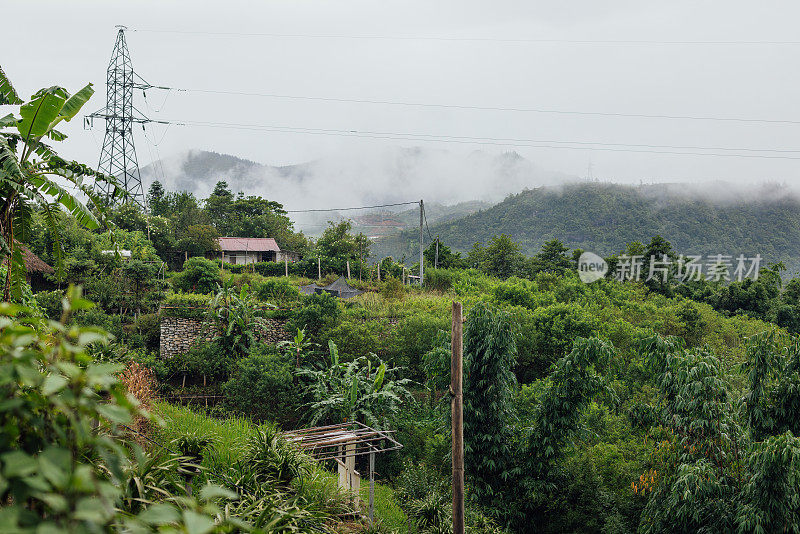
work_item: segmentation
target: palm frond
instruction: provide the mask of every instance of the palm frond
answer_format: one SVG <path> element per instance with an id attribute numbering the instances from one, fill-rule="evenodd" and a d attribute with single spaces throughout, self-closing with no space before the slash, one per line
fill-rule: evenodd
<path id="1" fill-rule="evenodd" d="M 18 105 L 23 103 L 22 99 L 19 97 L 17 92 L 14 88 L 1 66 L 0 67 L 0 105 Z"/>

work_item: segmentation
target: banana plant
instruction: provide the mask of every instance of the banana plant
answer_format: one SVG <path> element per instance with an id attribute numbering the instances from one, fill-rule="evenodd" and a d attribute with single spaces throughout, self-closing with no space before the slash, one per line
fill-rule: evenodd
<path id="1" fill-rule="evenodd" d="M 0 118 L 0 264 L 8 265 L 4 282 L 4 300 L 19 299 L 26 274 L 21 246 L 27 241 L 34 207 L 40 208 L 55 242 L 56 273 L 59 278 L 63 277 L 64 257 L 56 215 L 59 210 L 65 210 L 73 216 L 78 223 L 91 230 L 104 228 L 110 232 L 104 207 L 106 203 L 126 196 L 126 192 L 118 186 L 116 180 L 79 163 L 62 159 L 44 140 L 59 142 L 68 137 L 55 128 L 61 123 L 72 121 L 94 92 L 90 83 L 72 95 L 64 88 L 57 86 L 41 89 L 25 103 L 0 67 L 0 105 L 19 106 L 18 114 L 10 113 Z M 109 198 L 102 198 L 96 187 L 101 185 L 109 194 Z M 93 211 L 83 200 L 87 199 Z"/>
<path id="2" fill-rule="evenodd" d="M 398 374 L 402 369 L 389 367 L 374 354 L 347 362 L 340 361 L 338 349 L 334 342 L 329 340 L 330 363 L 326 363 L 320 368 L 302 368 L 296 371 L 297 375 L 306 381 L 305 392 L 311 400 L 308 404 L 311 425 L 358 421 L 381 429 L 389 427 L 400 410 L 403 403 L 412 399 L 409 388 L 413 384 L 408 378 L 391 379 Z M 378 363 L 373 367 L 373 361 Z"/>

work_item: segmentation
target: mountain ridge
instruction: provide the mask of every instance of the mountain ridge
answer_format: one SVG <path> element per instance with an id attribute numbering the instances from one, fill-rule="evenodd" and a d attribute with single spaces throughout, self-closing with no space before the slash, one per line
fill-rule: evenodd
<path id="1" fill-rule="evenodd" d="M 767 184 L 758 188 L 736 188 L 730 184 L 714 198 L 714 190 L 686 184 L 661 184 L 634 186 L 605 183 L 584 182 L 555 187 L 545 187 L 528 190 L 512 195 L 491 207 L 452 221 L 432 225 L 430 231 L 455 250 L 467 252 L 475 242 L 487 243 L 493 235 L 507 234 L 520 244 L 523 253 L 534 255 L 545 241 L 557 238 L 569 247 L 587 250 L 606 256 L 620 252 L 632 241 L 647 242 L 657 234 L 671 242 L 678 253 L 690 254 L 761 255 L 765 261 L 783 261 L 791 271 L 800 267 L 800 197 L 786 186 Z M 418 245 L 418 236 L 411 230 L 395 236 L 378 240 L 374 246 L 375 255 L 412 256 Z"/>

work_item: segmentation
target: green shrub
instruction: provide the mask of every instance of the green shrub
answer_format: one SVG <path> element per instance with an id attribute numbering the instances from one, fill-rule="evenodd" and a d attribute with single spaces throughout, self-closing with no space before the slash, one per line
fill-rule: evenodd
<path id="1" fill-rule="evenodd" d="M 381 289 L 381 293 L 384 298 L 389 299 L 398 299 L 403 297 L 405 292 L 404 288 L 401 281 L 394 277 L 389 277 L 383 284 Z"/>
<path id="2" fill-rule="evenodd" d="M 560 358 L 564 357 L 572 348 L 573 341 L 579 337 L 587 338 L 592 336 L 598 331 L 598 325 L 596 319 L 579 305 L 560 303 L 533 311 L 530 324 L 533 330 L 525 335 L 531 336 L 532 343 L 531 352 L 519 353 L 517 365 L 517 373 L 526 380 L 542 377 L 546 375 L 551 365 Z"/>
<path id="3" fill-rule="evenodd" d="M 312 336 L 317 334 L 324 328 L 329 328 L 337 324 L 341 315 L 341 309 L 337 298 L 327 293 L 315 293 L 309 296 L 303 301 L 303 305 L 295 311 L 287 326 L 289 331 L 293 332 L 299 329 L 304 331 Z"/>
<path id="4" fill-rule="evenodd" d="M 269 278 L 256 288 L 256 295 L 259 300 L 278 305 L 284 305 L 299 300 L 300 294 L 298 287 L 289 282 L 286 278 Z"/>
<path id="5" fill-rule="evenodd" d="M 259 427 L 248 442 L 248 451 L 245 462 L 254 473 L 283 487 L 288 487 L 290 483 L 296 479 L 300 481 L 309 476 L 312 470 L 310 458 L 297 448 L 286 442 L 275 425 L 267 424 Z"/>
<path id="6" fill-rule="evenodd" d="M 422 381 L 424 377 L 421 366 L 424 355 L 434 348 L 438 332 L 442 330 L 450 330 L 448 317 L 442 317 L 430 314 L 416 314 L 401 320 L 390 334 L 386 344 L 386 356 L 397 365 L 408 368 L 410 376 L 415 380 Z"/>
<path id="7" fill-rule="evenodd" d="M 219 266 L 212 261 L 202 257 L 194 257 L 187 260 L 184 264 L 183 271 L 172 278 L 173 287 L 180 291 L 206 294 L 215 290 L 222 281 Z"/>
<path id="8" fill-rule="evenodd" d="M 217 342 L 212 342 L 199 345 L 182 356 L 176 356 L 176 364 L 182 360 L 184 368 L 180 369 L 189 375 L 197 378 L 205 376 L 206 380 L 219 381 L 225 381 L 230 376 L 235 364 L 228 348 Z"/>
<path id="9" fill-rule="evenodd" d="M 135 324 L 137 332 L 142 336 L 143 344 L 145 348 L 152 351 L 159 350 L 160 346 L 160 319 L 158 314 L 143 314 L 138 317 Z"/>
<path id="10" fill-rule="evenodd" d="M 210 297 L 207 295 L 201 295 L 189 293 L 176 293 L 168 297 L 163 304 L 159 314 L 164 317 L 202 318 L 206 316 L 210 302 Z"/>
<path id="11" fill-rule="evenodd" d="M 506 281 L 497 285 L 494 289 L 494 297 L 497 302 L 502 303 L 525 307 L 532 310 L 539 306 L 536 297 L 537 288 L 536 284 L 530 281 L 513 277 Z"/>
<path id="12" fill-rule="evenodd" d="M 57 290 L 51 291 L 42 291 L 34 295 L 34 297 L 38 306 L 45 314 L 49 319 L 58 320 L 62 312 L 62 300 L 64 296 L 63 291 Z"/>
<path id="13" fill-rule="evenodd" d="M 386 332 L 388 326 L 385 321 L 366 321 L 345 319 L 338 325 L 328 330 L 324 336 L 320 337 L 319 341 L 324 347 L 328 340 L 334 341 L 345 359 L 350 359 L 381 352 L 381 335 Z"/>
<path id="14" fill-rule="evenodd" d="M 106 313 L 98 307 L 95 307 L 90 309 L 81 311 L 75 314 L 75 322 L 82 326 L 88 326 L 99 327 L 115 336 L 114 337 L 121 340 L 123 331 L 122 328 L 121 316 L 117 315 L 110 315 Z"/>
<path id="15" fill-rule="evenodd" d="M 276 421 L 286 426 L 296 420 L 298 407 L 302 404 L 302 399 L 293 381 L 293 362 L 290 356 L 276 351 L 274 347 L 259 344 L 244 358 L 237 362 L 232 376 L 223 386 L 226 406 L 239 413 L 248 415 L 257 420 Z"/>
<path id="16" fill-rule="evenodd" d="M 452 271 L 445 269 L 440 269 L 428 268 L 424 274 L 424 287 L 431 290 L 445 292 L 452 289 L 454 277 Z"/>

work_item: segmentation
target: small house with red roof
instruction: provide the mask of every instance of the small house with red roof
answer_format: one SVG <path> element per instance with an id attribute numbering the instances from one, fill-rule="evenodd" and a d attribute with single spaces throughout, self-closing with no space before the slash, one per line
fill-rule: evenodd
<path id="1" fill-rule="evenodd" d="M 286 260 L 290 262 L 296 261 L 299 257 L 296 253 L 288 251 L 282 251 L 274 238 L 252 238 L 230 237 L 218 237 L 219 251 L 222 262 L 236 264 L 247 264 L 261 262 L 282 262 Z"/>

